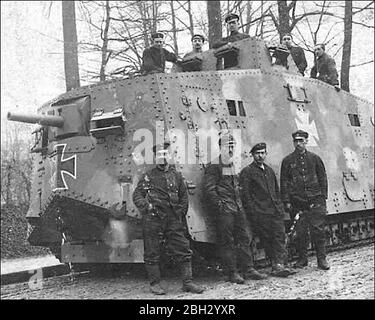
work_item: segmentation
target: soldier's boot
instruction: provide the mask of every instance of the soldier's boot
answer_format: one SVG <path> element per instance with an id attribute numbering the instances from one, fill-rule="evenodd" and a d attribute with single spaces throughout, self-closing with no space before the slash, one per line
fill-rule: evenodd
<path id="1" fill-rule="evenodd" d="M 330 268 L 330 267 L 325 257 L 323 258 L 318 259 L 318 268 L 324 270 L 329 270 Z"/>
<path id="2" fill-rule="evenodd" d="M 236 271 L 234 271 L 229 273 L 228 281 L 232 282 L 233 283 L 239 284 L 243 284 L 245 283 L 245 279 Z"/>
<path id="3" fill-rule="evenodd" d="M 153 294 L 158 295 L 165 295 L 166 293 L 165 289 L 160 286 L 160 281 L 161 279 L 160 274 L 160 270 L 158 265 L 146 265 L 146 269 L 148 274 L 148 276 L 150 283 L 150 290 Z"/>
<path id="4" fill-rule="evenodd" d="M 245 273 L 244 271 L 244 277 L 245 279 L 260 280 L 266 279 L 268 277 L 267 275 L 256 270 L 255 268 L 251 267 L 247 269 Z"/>
<path id="5" fill-rule="evenodd" d="M 274 263 L 272 266 L 271 275 L 277 277 L 287 277 L 290 275 L 295 273 L 288 269 L 283 266 L 282 264 L 278 263 Z"/>
<path id="6" fill-rule="evenodd" d="M 307 244 L 297 244 L 298 259 L 297 260 L 293 265 L 293 268 L 302 268 L 308 266 L 307 249 Z"/>
<path id="7" fill-rule="evenodd" d="M 188 292 L 199 294 L 201 294 L 204 290 L 204 288 L 192 282 L 192 266 L 190 261 L 188 262 L 183 262 L 181 265 L 181 273 L 183 285 L 182 288 L 183 291 Z"/>
<path id="8" fill-rule="evenodd" d="M 324 270 L 329 270 L 330 268 L 330 267 L 326 259 L 326 252 L 325 247 L 324 240 L 320 240 L 322 241 L 317 241 L 315 244 L 316 248 L 317 262 L 318 268 Z"/>
<path id="9" fill-rule="evenodd" d="M 293 268 L 304 268 L 304 267 L 308 266 L 308 260 L 306 256 L 305 258 L 301 257 L 303 258 L 298 258 L 298 260 L 293 264 Z"/>

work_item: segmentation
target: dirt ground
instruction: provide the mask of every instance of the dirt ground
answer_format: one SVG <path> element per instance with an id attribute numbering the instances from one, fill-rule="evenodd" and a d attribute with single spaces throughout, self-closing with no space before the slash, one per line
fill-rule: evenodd
<path id="1" fill-rule="evenodd" d="M 315 257 L 310 257 L 309 266 L 301 270 L 296 274 L 286 278 L 278 278 L 272 277 L 259 281 L 249 280 L 243 285 L 228 283 L 219 273 L 201 274 L 196 276 L 196 282 L 205 287 L 205 292 L 200 295 L 181 292 L 181 284 L 177 276 L 168 277 L 163 280 L 163 284 L 168 290 L 168 294 L 164 296 L 155 296 L 148 292 L 148 281 L 141 265 L 137 271 L 129 271 L 118 274 L 113 273 L 105 276 L 93 277 L 80 277 L 73 281 L 69 280 L 59 282 L 55 280 L 55 284 L 51 284 L 51 280 L 36 282 L 30 285 L 24 284 L 1 286 L 1 299 L 8 299 L 208 299 L 212 300 L 219 299 L 374 299 L 374 243 L 363 247 L 359 247 L 331 253 L 328 258 L 332 268 L 328 271 L 317 269 Z M 270 269 L 263 269 L 264 272 Z"/>

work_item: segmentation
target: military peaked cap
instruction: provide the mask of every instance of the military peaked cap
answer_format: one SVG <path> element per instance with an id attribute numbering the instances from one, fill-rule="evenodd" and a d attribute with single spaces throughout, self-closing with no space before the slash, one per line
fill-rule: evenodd
<path id="1" fill-rule="evenodd" d="M 166 141 L 166 142 L 159 144 L 154 145 L 152 149 L 154 154 L 155 153 L 158 151 L 163 150 L 167 150 L 169 148 L 170 144 L 170 142 Z"/>
<path id="2" fill-rule="evenodd" d="M 203 36 L 199 34 L 194 34 L 191 39 L 192 42 L 194 39 L 194 38 L 198 38 L 202 39 L 203 43 L 205 40 L 204 36 Z"/>
<path id="3" fill-rule="evenodd" d="M 228 14 L 225 18 L 225 22 L 227 23 L 232 20 L 237 19 L 235 20 L 239 20 L 239 16 L 238 15 L 234 13 L 232 13 Z"/>
<path id="4" fill-rule="evenodd" d="M 266 143 L 262 142 L 263 143 L 258 143 L 253 146 L 250 152 L 253 153 L 260 150 L 266 149 Z"/>
<path id="5" fill-rule="evenodd" d="M 292 135 L 293 139 L 306 138 L 307 140 L 308 136 L 308 133 L 302 130 L 299 130 L 295 132 Z"/>
<path id="6" fill-rule="evenodd" d="M 158 38 L 162 38 L 163 40 L 164 36 L 163 33 L 159 32 L 155 32 L 157 33 L 153 33 L 151 36 L 152 39 Z"/>

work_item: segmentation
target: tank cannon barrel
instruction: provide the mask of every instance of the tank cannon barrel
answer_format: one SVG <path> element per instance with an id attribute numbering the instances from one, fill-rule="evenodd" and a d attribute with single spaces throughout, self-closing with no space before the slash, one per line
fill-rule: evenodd
<path id="1" fill-rule="evenodd" d="M 30 123 L 36 123 L 45 126 L 62 127 L 64 124 L 64 118 L 60 116 L 44 115 L 37 115 L 31 114 L 31 115 L 20 113 L 8 112 L 7 117 L 8 120 L 21 122 Z"/>

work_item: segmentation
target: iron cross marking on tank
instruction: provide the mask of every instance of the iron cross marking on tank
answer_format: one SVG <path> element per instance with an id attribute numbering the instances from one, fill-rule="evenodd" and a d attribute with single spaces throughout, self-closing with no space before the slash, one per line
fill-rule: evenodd
<path id="1" fill-rule="evenodd" d="M 59 144 L 54 147 L 56 151 L 56 169 L 54 174 L 52 178 L 54 182 L 54 187 L 53 191 L 60 190 L 65 190 L 69 188 L 65 180 L 65 174 L 70 176 L 75 179 L 76 179 L 77 168 L 76 164 L 77 158 L 76 154 L 70 157 L 66 158 L 64 157 L 66 146 L 66 144 Z"/>
<path id="2" fill-rule="evenodd" d="M 308 132 L 309 136 L 307 146 L 318 146 L 319 137 L 316 126 L 315 122 L 313 119 L 310 123 L 309 116 L 310 118 L 310 112 L 299 108 L 297 108 L 295 121 L 298 129 L 301 130 Z"/>

